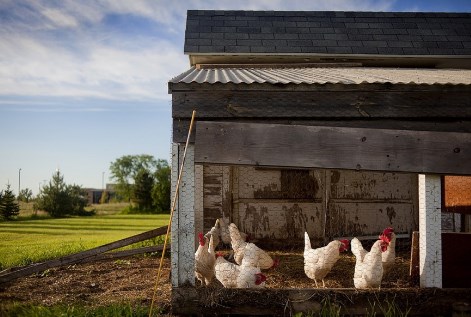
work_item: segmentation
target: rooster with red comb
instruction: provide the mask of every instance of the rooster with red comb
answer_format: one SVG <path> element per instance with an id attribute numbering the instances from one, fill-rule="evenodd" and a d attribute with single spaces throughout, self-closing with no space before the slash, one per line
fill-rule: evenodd
<path id="1" fill-rule="evenodd" d="M 214 246 L 213 236 L 211 234 L 209 239 L 201 233 L 198 234 L 199 244 L 198 248 L 195 253 L 195 274 L 196 278 L 200 281 L 202 285 L 209 285 L 214 277 L 214 267 L 216 259 L 215 255 Z"/>
<path id="2" fill-rule="evenodd" d="M 388 244 L 387 250 L 382 253 L 383 274 L 385 274 L 389 272 L 394 265 L 395 263 L 395 247 L 396 237 L 394 232 L 394 228 L 389 227 L 385 229 L 384 228 L 383 234 L 379 235 L 379 239 Z"/>

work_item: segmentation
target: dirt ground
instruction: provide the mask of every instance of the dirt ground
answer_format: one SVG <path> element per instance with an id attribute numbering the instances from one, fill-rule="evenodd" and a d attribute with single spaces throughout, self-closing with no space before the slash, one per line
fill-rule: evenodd
<path id="1" fill-rule="evenodd" d="M 79 264 L 51 269 L 45 272 L 17 279 L 6 285 L 0 285 L 0 303 L 13 302 L 29 303 L 47 306 L 62 304 L 72 305 L 75 303 L 91 307 L 104 306 L 114 303 L 125 303 L 140 304 L 144 306 L 150 306 L 153 297 L 160 257 L 144 257 L 140 256 L 117 260 L 109 260 L 93 263 Z M 171 285 L 169 278 L 169 260 L 165 259 L 164 266 L 156 293 L 154 307 L 159 307 L 168 310 L 170 306 Z"/>
<path id="2" fill-rule="evenodd" d="M 153 297 L 160 256 L 148 257 L 140 256 L 117 260 L 109 260 L 93 263 L 71 265 L 64 267 L 51 269 L 43 273 L 17 279 L 6 285 L 0 285 L 0 303 L 15 302 L 28 303 L 49 306 L 57 304 L 73 305 L 75 303 L 87 306 L 104 306 L 114 303 L 129 303 L 150 306 Z M 280 266 L 275 270 L 266 271 L 268 288 L 314 288 L 314 282 L 305 276 L 303 268 L 303 258 L 301 252 L 271 252 L 272 256 L 280 259 Z M 343 255 L 326 278 L 325 283 L 327 288 L 353 288 L 354 256 L 350 253 Z M 396 259 L 396 265 L 392 272 L 383 278 L 382 288 L 397 288 L 410 287 L 409 276 L 409 252 L 398 252 Z M 158 307 L 167 313 L 170 308 L 171 292 L 169 259 L 165 259 L 164 266 L 154 301 L 154 308 Z M 222 287 L 216 280 L 210 287 Z"/>

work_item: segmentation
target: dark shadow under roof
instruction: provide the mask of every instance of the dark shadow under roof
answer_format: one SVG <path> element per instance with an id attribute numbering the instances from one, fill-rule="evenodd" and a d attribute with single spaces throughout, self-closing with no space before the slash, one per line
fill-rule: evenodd
<path id="1" fill-rule="evenodd" d="M 188 10 L 184 51 L 188 55 L 209 54 L 300 54 L 304 55 L 315 54 L 375 55 L 398 56 L 453 56 L 458 57 L 471 56 L 471 13 L 432 13 L 410 12 L 354 12 L 332 11 L 321 12 L 317 11 L 236 11 Z"/>

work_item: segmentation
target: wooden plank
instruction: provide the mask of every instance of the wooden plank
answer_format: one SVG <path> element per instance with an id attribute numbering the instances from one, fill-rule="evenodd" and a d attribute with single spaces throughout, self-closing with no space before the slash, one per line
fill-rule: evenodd
<path id="1" fill-rule="evenodd" d="M 143 247 L 134 249 L 120 251 L 97 254 L 93 256 L 85 258 L 77 263 L 86 263 L 105 260 L 120 259 L 118 258 L 128 257 L 141 254 L 148 253 L 159 252 L 163 250 L 163 245 L 158 245 L 154 246 Z M 171 248 L 170 247 L 166 247 L 167 251 Z"/>
<path id="2" fill-rule="evenodd" d="M 411 252 L 410 271 L 410 277 L 411 281 L 414 286 L 419 286 L 420 278 L 419 247 L 419 232 L 415 230 L 412 234 Z"/>
<path id="3" fill-rule="evenodd" d="M 195 229 L 195 174 L 194 151 L 194 145 L 189 145 L 187 148 L 186 158 L 182 167 L 181 164 L 183 159 L 184 147 L 174 143 L 172 153 L 173 157 L 172 162 L 172 184 L 175 185 L 177 181 L 177 172 L 182 168 L 181 180 L 182 186 L 179 188 L 178 201 L 172 221 L 172 239 L 171 243 L 172 249 L 171 257 L 172 273 L 172 285 L 176 287 L 187 284 L 194 285 L 195 281 L 194 274 L 194 263 L 195 241 L 196 234 Z"/>
<path id="4" fill-rule="evenodd" d="M 420 287 L 442 287 L 442 252 L 441 229 L 441 176 L 432 174 L 418 174 L 418 181 L 419 203 L 418 205 L 419 215 L 419 230 L 420 234 L 419 245 L 419 249 Z"/>
<path id="5" fill-rule="evenodd" d="M 310 168 L 328 168 L 393 172 L 438 173 L 471 175 L 471 133 L 456 133 L 374 129 L 319 127 L 290 125 L 211 122 L 201 121 L 197 123 L 195 161 L 204 164 L 225 164 L 263 166 L 274 166 Z"/>
<path id="6" fill-rule="evenodd" d="M 431 120 L 424 121 L 419 119 L 415 120 L 399 118 L 395 119 L 379 119 L 369 120 L 354 118 L 345 118 L 341 120 L 332 119 L 328 118 L 320 120 L 307 120 L 292 118 L 283 119 L 281 118 L 273 118 L 268 122 L 274 124 L 294 125 L 317 126 L 344 127 L 359 128 L 386 129 L 420 131 L 450 132 L 471 133 L 471 120 L 459 120 L 455 119 L 435 121 Z M 190 120 L 182 119 L 174 119 L 172 136 L 175 143 L 184 143 L 186 141 Z M 268 123 L 263 119 L 249 119 L 245 118 L 229 119 L 218 118 L 218 122 L 234 122 L 235 120 L 240 123 Z M 191 133 L 190 142 L 194 143 L 195 137 L 195 133 Z"/>
<path id="7" fill-rule="evenodd" d="M 23 276 L 43 271 L 50 268 L 79 262 L 87 258 L 92 257 L 98 254 L 125 246 L 161 235 L 166 234 L 167 230 L 167 226 L 164 226 L 136 235 L 103 245 L 95 248 L 52 260 L 32 265 L 0 276 L 0 284 L 4 283 Z"/>
<path id="8" fill-rule="evenodd" d="M 214 89 L 210 91 L 172 93 L 172 117 L 181 119 L 190 118 L 193 109 L 197 110 L 198 118 L 293 118 L 355 118 L 359 119 L 366 118 L 382 119 L 387 118 L 429 118 L 433 120 L 446 118 L 451 119 L 471 117 L 471 87 L 463 91 L 428 91 L 424 92 L 410 91 L 397 92 L 388 90 L 366 91 L 346 91 L 332 92 L 328 91 L 310 92 L 293 92 L 273 91 L 269 92 L 253 91 L 236 92 L 219 91 Z"/>
<path id="9" fill-rule="evenodd" d="M 227 64 L 223 63 L 219 64 L 195 64 L 196 69 L 201 69 L 224 68 L 248 68 L 246 67 L 255 68 L 271 68 L 269 69 L 278 68 L 291 68 L 295 67 L 298 68 L 305 67 L 303 68 L 310 67 L 335 68 L 344 67 L 361 67 L 363 63 L 357 63 L 359 62 L 353 63 L 354 62 L 344 63 L 341 62 L 337 63 L 281 63 L 259 64 L 254 64 L 250 63 L 250 64 L 245 63 L 231 64 Z"/>
<path id="10" fill-rule="evenodd" d="M 455 308 L 456 303 L 471 303 L 471 289 L 412 288 L 370 289 L 360 290 L 343 288 L 337 289 L 233 289 L 210 287 L 197 288 L 191 287 L 172 288 L 172 314 L 179 315 L 252 315 L 276 316 L 293 315 L 300 313 L 319 316 L 333 308 L 340 308 L 339 315 L 385 315 L 387 309 L 394 308 L 394 312 L 414 316 L 448 316 Z M 383 312 L 379 308 L 383 306 Z"/>

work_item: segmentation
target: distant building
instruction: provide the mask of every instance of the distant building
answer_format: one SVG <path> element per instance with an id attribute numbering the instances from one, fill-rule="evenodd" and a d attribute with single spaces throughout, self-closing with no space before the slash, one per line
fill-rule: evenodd
<path id="1" fill-rule="evenodd" d="M 109 203 L 113 198 L 116 198 L 116 192 L 115 190 L 116 184 L 106 184 L 106 188 L 105 190 L 101 189 L 89 188 L 84 188 L 87 194 L 87 199 L 89 204 L 97 204 L 101 203 L 101 198 L 103 194 L 103 191 L 106 191 L 108 195 L 105 203 Z"/>

